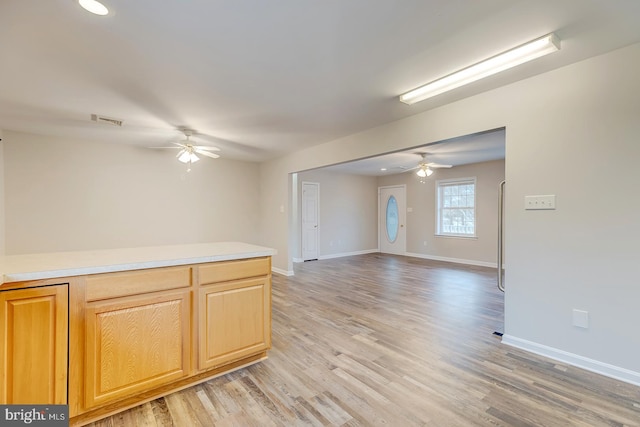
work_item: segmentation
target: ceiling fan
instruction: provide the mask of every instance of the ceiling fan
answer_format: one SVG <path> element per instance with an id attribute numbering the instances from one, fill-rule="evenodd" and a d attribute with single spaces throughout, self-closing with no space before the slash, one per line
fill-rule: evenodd
<path id="1" fill-rule="evenodd" d="M 417 166 L 411 170 L 417 169 L 416 175 L 421 179 L 421 183 L 427 177 L 433 174 L 433 169 L 440 168 L 451 168 L 452 165 L 433 163 L 434 162 L 427 162 L 426 158 L 428 153 L 416 153 L 421 155 L 422 159 Z"/>
<path id="2" fill-rule="evenodd" d="M 155 147 L 158 148 L 164 148 L 177 149 L 181 150 L 177 153 L 176 157 L 179 161 L 188 165 L 187 173 L 191 171 L 191 164 L 200 160 L 197 154 L 212 158 L 219 158 L 220 156 L 214 153 L 216 151 L 220 151 L 219 147 L 209 146 L 194 145 L 190 139 L 194 132 L 188 129 L 182 129 L 186 139 L 178 142 L 173 142 L 177 147 Z"/>

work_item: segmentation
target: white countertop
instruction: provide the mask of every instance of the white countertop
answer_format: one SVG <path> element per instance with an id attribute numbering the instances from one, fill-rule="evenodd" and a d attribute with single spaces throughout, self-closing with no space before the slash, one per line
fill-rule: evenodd
<path id="1" fill-rule="evenodd" d="M 60 252 L 6 256 L 0 257 L 1 284 L 5 283 L 102 273 L 181 265 L 267 256 L 271 256 L 277 254 L 275 249 L 238 242 L 216 242 L 210 243 L 130 248 L 71 252 Z"/>

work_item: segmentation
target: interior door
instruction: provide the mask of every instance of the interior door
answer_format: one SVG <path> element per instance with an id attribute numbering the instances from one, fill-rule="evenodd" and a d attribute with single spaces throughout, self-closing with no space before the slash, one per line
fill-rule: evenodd
<path id="1" fill-rule="evenodd" d="M 380 252 L 385 253 L 404 255 L 406 252 L 406 186 L 399 186 L 379 187 L 379 246 Z"/>
<path id="2" fill-rule="evenodd" d="M 319 214 L 319 183 L 302 182 L 302 210 L 301 214 L 302 218 L 302 255 L 303 261 L 318 259 Z"/>

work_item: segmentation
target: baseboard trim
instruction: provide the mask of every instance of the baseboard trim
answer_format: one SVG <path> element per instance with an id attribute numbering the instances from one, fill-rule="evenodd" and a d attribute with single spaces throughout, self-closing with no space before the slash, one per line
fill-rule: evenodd
<path id="1" fill-rule="evenodd" d="M 347 252 L 343 253 L 332 254 L 319 256 L 317 260 L 323 260 L 350 256 L 367 254 L 372 253 L 378 253 L 380 249 L 372 249 L 360 251 Z M 293 276 L 295 272 L 291 271 L 287 271 L 279 269 L 272 267 L 272 271 L 286 276 Z M 300 263 L 305 262 L 303 258 L 294 257 L 292 259 L 293 263 Z"/>
<path id="2" fill-rule="evenodd" d="M 319 256 L 317 260 L 322 260 L 350 256 L 366 254 L 379 252 L 379 249 L 372 249 L 370 250 L 358 251 L 343 253 L 331 254 Z M 293 263 L 301 263 L 306 261 L 302 258 L 295 257 L 292 259 Z"/>
<path id="3" fill-rule="evenodd" d="M 290 270 L 284 270 L 276 267 L 272 267 L 272 272 L 282 275 L 287 276 L 294 276 L 294 271 Z"/>
<path id="4" fill-rule="evenodd" d="M 450 262 L 454 263 L 486 267 L 497 268 L 497 263 L 479 261 L 455 258 L 445 257 L 423 254 L 407 252 L 403 254 L 406 256 L 438 261 Z M 322 260 L 350 256 L 374 253 L 378 253 L 381 251 L 377 248 L 368 250 L 349 252 L 332 254 L 319 256 L 318 260 Z M 304 262 L 303 258 L 293 258 L 293 262 L 296 263 Z"/>
<path id="5" fill-rule="evenodd" d="M 328 259 L 345 257 L 350 256 L 361 255 L 365 254 L 376 253 L 380 251 L 377 249 L 369 249 L 371 250 L 366 250 L 349 252 L 333 254 L 319 256 L 318 260 L 324 260 Z"/>
<path id="6" fill-rule="evenodd" d="M 450 262 L 454 263 L 470 265 L 488 267 L 493 268 L 497 268 L 497 263 L 463 259 L 446 257 L 424 254 L 415 253 L 411 253 L 407 252 L 406 256 L 438 261 Z"/>
<path id="7" fill-rule="evenodd" d="M 446 257 L 407 252 L 403 254 L 405 256 L 431 260 L 449 262 L 468 265 L 497 268 L 497 263 L 463 259 Z M 374 253 L 378 253 L 381 251 L 378 248 L 366 250 L 349 252 L 324 255 L 318 257 L 319 260 L 323 260 L 358 255 Z M 292 262 L 297 263 L 304 262 L 303 258 L 293 258 Z M 293 272 L 289 272 L 292 274 L 285 274 L 284 269 L 277 272 L 286 275 L 293 275 Z"/>
<path id="8" fill-rule="evenodd" d="M 585 357 L 547 346 L 505 334 L 502 338 L 502 343 L 517 348 L 571 365 L 583 369 L 634 385 L 640 386 L 640 373 Z"/>

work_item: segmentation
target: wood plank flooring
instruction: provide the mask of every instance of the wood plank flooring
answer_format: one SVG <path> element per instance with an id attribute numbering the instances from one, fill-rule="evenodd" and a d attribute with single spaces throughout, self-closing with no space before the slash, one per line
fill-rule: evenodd
<path id="1" fill-rule="evenodd" d="M 640 388 L 597 375 L 503 345 L 493 331 L 502 331 L 503 295 L 495 288 L 495 270 L 389 255 L 370 254 L 297 264 L 294 277 L 273 276 L 273 347 L 266 361 L 140 406 L 92 424 L 96 427 L 167 426 L 401 426 L 640 426 Z"/>

